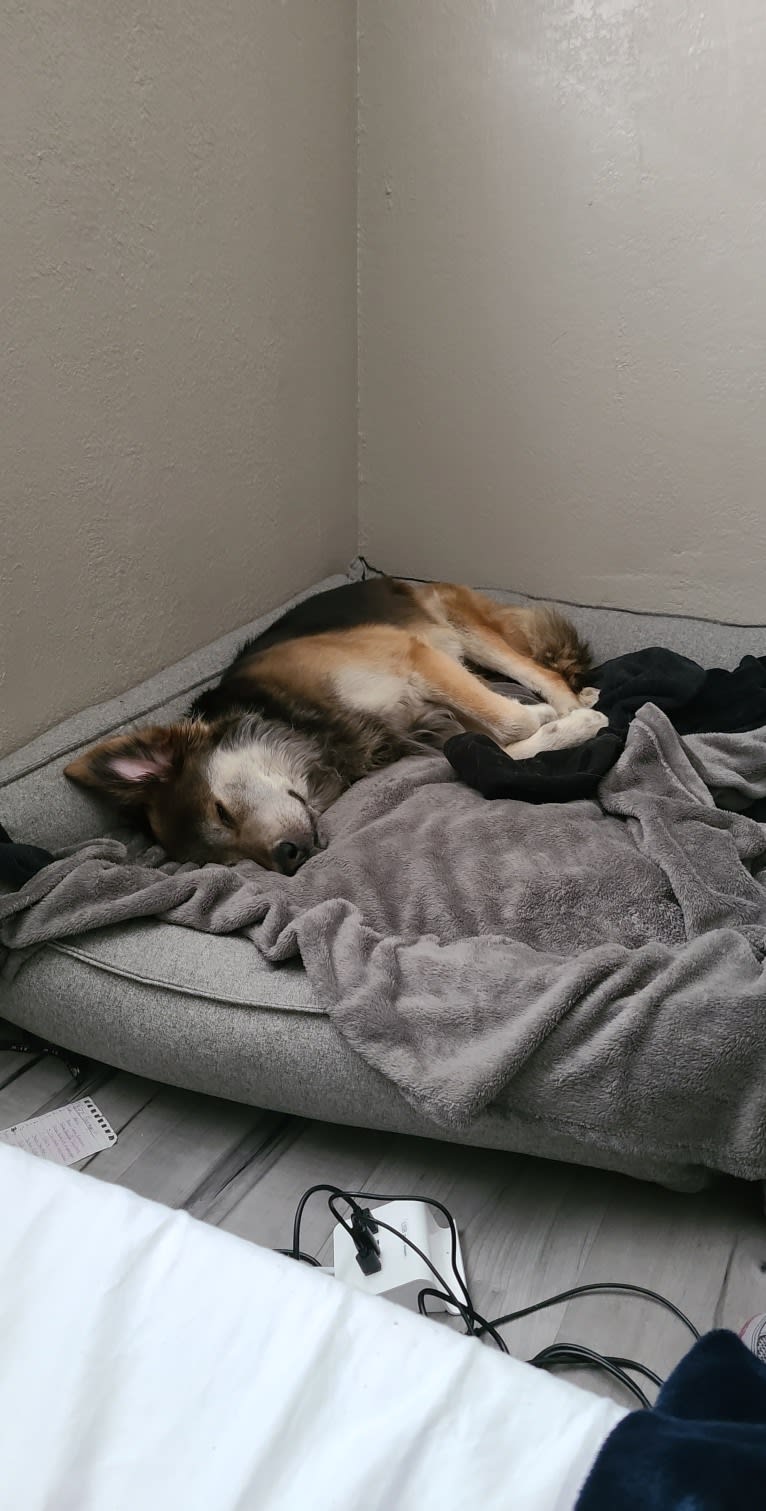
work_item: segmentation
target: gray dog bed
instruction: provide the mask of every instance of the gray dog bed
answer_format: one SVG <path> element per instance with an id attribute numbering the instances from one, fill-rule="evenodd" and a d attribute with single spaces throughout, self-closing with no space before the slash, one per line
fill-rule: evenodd
<path id="1" fill-rule="evenodd" d="M 93 913 L 84 868 L 24 914 L 0 981 L 0 1015 L 65 1047 L 168 1082 L 300 1115 L 529 1153 L 616 1169 L 692 1190 L 715 1168 L 755 1178 L 765 1174 L 760 980 L 752 968 L 754 932 L 763 937 L 759 885 L 753 879 L 765 830 L 748 819 L 718 813 L 707 794 L 705 773 L 759 790 L 762 746 L 753 737 L 732 748 L 696 737 L 682 745 L 662 715 L 652 711 L 634 724 L 624 758 L 607 779 L 602 813 L 613 837 L 632 848 L 614 853 L 615 875 L 604 873 L 600 902 L 596 865 L 585 910 L 605 931 L 588 946 L 627 952 L 634 967 L 639 939 L 666 953 L 691 944 L 710 955 L 699 970 L 716 972 L 715 990 L 683 999 L 656 973 L 649 991 L 642 966 L 618 1012 L 613 1001 L 584 1019 L 576 990 L 550 996 L 554 974 L 540 985 L 534 926 L 550 929 L 549 959 L 567 954 L 583 897 L 571 897 L 571 911 L 534 920 L 510 956 L 482 953 L 502 935 L 502 915 L 464 924 L 472 943 L 459 976 L 441 970 L 438 917 L 422 909 L 422 929 L 438 954 L 415 955 L 418 912 L 376 920 L 383 902 L 369 895 L 369 918 L 406 941 L 406 951 L 379 978 L 359 970 L 370 930 L 358 929 L 350 945 L 324 947 L 357 926 L 337 916 L 337 900 L 357 865 L 356 891 L 371 886 L 365 855 L 384 856 L 399 803 L 405 800 L 424 854 L 435 819 L 450 814 L 453 874 L 459 894 L 461 849 L 485 827 L 488 857 L 499 820 L 508 825 L 515 804 L 492 805 L 455 783 L 439 756 L 403 763 L 346 794 L 332 819 L 336 871 L 316 869 L 320 890 L 306 893 L 311 866 L 292 881 L 252 869 L 232 898 L 181 871 L 144 858 L 140 866 L 113 840 L 93 848 L 88 866 L 113 868 L 107 907 Z M 127 724 L 175 718 L 226 663 L 239 641 L 273 621 L 275 613 L 218 642 L 115 701 L 82 713 L 0 764 L 0 818 L 16 838 L 57 849 L 107 833 L 115 816 L 60 775 L 75 752 Z M 745 652 L 763 652 L 766 632 L 680 619 L 563 607 L 603 659 L 652 643 L 666 645 L 707 664 L 734 665 Z M 534 835 L 515 824 L 518 856 L 549 866 L 556 855 L 555 813 L 574 848 L 590 830 L 595 803 L 531 810 Z M 679 855 L 704 870 L 728 848 L 724 912 L 702 918 Z M 504 981 L 496 972 L 508 970 L 508 1009 L 498 1027 L 471 1017 L 477 982 L 494 980 L 495 1004 Z M 608 911 L 617 875 L 636 899 L 633 919 Z M 427 1009 L 412 996 L 421 973 L 429 982 Z M 635 829 L 643 824 L 650 850 L 636 859 Z M 724 1063 L 730 1085 L 716 1108 L 716 1083 Z M 464 886 L 459 906 L 468 918 L 475 887 Z M 541 824 L 547 825 L 550 853 L 541 852 Z M 463 879 L 482 874 L 475 855 Z M 526 1006 L 534 1004 L 536 1021 L 525 1028 Z M 295 954 L 300 947 L 318 995 Z M 495 835 L 496 867 L 504 853 Z"/>

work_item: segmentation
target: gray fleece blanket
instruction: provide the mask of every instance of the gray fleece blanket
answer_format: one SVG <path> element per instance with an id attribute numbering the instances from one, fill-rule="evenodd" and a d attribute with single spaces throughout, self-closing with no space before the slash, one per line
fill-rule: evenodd
<path id="1" fill-rule="evenodd" d="M 534 806 L 507 800 L 491 803 L 457 783 L 443 758 L 430 755 L 404 761 L 350 789 L 327 817 L 331 846 L 291 879 L 263 871 L 252 862 L 233 869 L 169 864 L 157 850 L 138 852 L 113 839 L 92 843 L 56 861 L 15 894 L 0 897 L 0 940 L 9 951 L 151 915 L 212 934 L 243 930 L 273 963 L 300 955 L 318 999 L 350 1044 L 434 1122 L 458 1131 L 489 1104 L 614 1150 L 688 1161 L 753 1179 L 766 1176 L 766 828 L 733 810 L 766 791 L 766 732 L 680 739 L 663 714 L 650 705 L 633 721 L 624 754 L 600 787 L 600 801 Z"/>

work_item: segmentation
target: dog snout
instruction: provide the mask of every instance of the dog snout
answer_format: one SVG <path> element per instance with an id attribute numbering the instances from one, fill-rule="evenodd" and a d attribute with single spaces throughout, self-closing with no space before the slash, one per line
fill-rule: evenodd
<path id="1" fill-rule="evenodd" d="M 312 852 L 310 845 L 303 841 L 283 839 L 273 847 L 271 854 L 275 867 L 284 874 L 293 875 L 308 858 Z"/>

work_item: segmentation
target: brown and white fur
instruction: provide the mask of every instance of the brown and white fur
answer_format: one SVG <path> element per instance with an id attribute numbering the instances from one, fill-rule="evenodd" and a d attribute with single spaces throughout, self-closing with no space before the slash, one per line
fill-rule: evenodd
<path id="1" fill-rule="evenodd" d="M 596 693 L 581 688 L 589 653 L 572 626 L 556 610 L 503 606 L 465 587 L 448 584 L 412 585 L 387 578 L 375 578 L 311 597 L 242 649 L 217 684 L 194 701 L 188 718 L 168 727 L 152 726 L 106 740 L 70 763 L 66 775 L 144 813 L 155 837 L 173 859 L 231 864 L 246 857 L 290 875 L 322 846 L 318 817 L 353 781 L 423 745 L 449 715 L 460 727 L 489 734 L 516 759 L 584 743 L 607 722 L 592 706 Z M 495 692 L 469 666 L 519 681 L 546 701 L 526 705 Z"/>

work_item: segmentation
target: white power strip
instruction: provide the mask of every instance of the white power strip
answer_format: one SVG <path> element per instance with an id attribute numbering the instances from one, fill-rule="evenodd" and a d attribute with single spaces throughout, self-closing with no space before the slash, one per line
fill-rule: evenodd
<path id="1" fill-rule="evenodd" d="M 334 1275 L 352 1288 L 371 1295 L 384 1296 L 417 1311 L 419 1292 L 429 1285 L 439 1289 L 439 1280 L 404 1239 L 409 1239 L 429 1258 L 438 1274 L 451 1289 L 461 1296 L 460 1279 L 465 1275 L 459 1238 L 457 1242 L 456 1267 L 452 1261 L 452 1241 L 449 1228 L 437 1223 L 429 1206 L 415 1199 L 388 1203 L 372 1210 L 372 1216 L 380 1218 L 398 1231 L 395 1235 L 380 1227 L 376 1235 L 380 1248 L 381 1269 L 373 1274 L 365 1276 L 357 1262 L 355 1246 L 350 1236 L 339 1223 L 333 1232 Z M 429 1298 L 429 1311 L 445 1310 L 455 1315 L 456 1307 Z"/>

